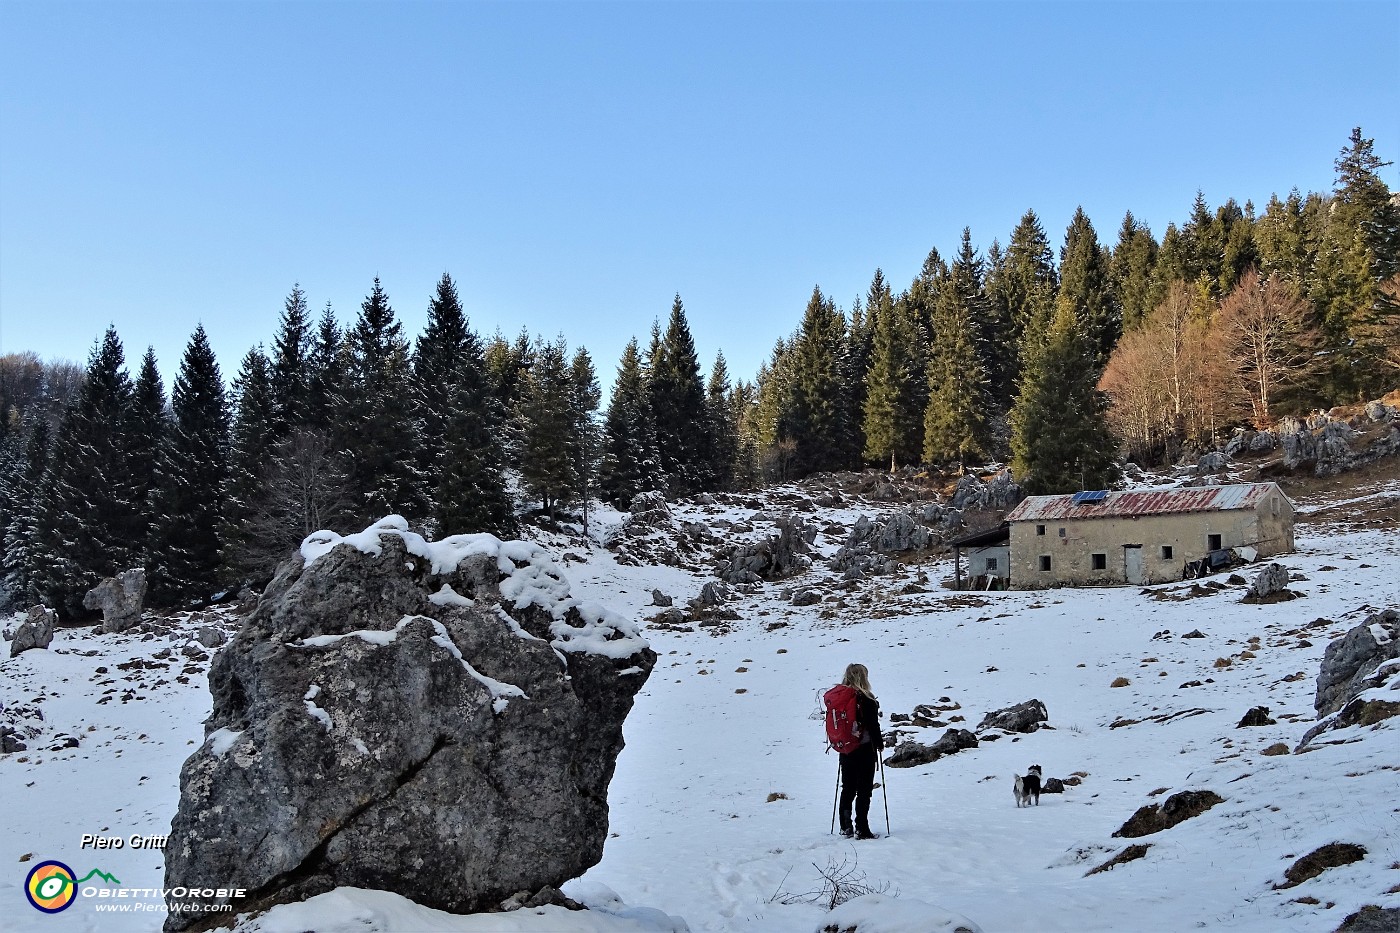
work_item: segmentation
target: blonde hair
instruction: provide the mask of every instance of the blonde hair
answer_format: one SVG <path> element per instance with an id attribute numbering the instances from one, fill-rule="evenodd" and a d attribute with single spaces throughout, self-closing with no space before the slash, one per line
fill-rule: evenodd
<path id="1" fill-rule="evenodd" d="M 869 680 L 868 670 L 865 665 L 852 663 L 846 667 L 842 681 L 844 685 L 852 687 L 870 699 L 875 699 Z"/>

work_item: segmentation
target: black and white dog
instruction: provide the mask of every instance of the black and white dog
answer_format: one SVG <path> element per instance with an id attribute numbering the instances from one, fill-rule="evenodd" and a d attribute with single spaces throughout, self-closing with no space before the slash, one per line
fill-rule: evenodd
<path id="1" fill-rule="evenodd" d="M 1038 807 L 1041 790 L 1041 781 L 1042 769 L 1038 764 L 1030 766 L 1026 775 L 1017 775 L 1014 779 L 1014 791 L 1017 807 L 1029 806 L 1032 802 Z"/>

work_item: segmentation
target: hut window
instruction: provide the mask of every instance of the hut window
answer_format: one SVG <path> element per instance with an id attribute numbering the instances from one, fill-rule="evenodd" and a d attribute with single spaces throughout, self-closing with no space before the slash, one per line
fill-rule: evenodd
<path id="1" fill-rule="evenodd" d="M 1208 550 L 1214 551 L 1222 549 L 1222 537 L 1218 534 L 1208 535 Z"/>
<path id="2" fill-rule="evenodd" d="M 1279 516 L 1279 505 L 1277 497 L 1271 497 L 1270 499 L 1271 511 L 1273 516 Z"/>
<path id="3" fill-rule="evenodd" d="M 998 565 L 998 559 L 994 557 L 989 557 L 985 559 L 985 571 L 991 571 L 996 570 Z"/>
<path id="4" fill-rule="evenodd" d="M 1046 527 L 1043 525 L 1036 525 L 1036 530 L 1035 532 L 1037 536 L 1045 536 Z"/>
<path id="5" fill-rule="evenodd" d="M 1050 555 L 1041 555 L 1039 558 L 1039 570 L 1043 572 L 1049 572 L 1052 568 L 1052 560 Z"/>
<path id="6" fill-rule="evenodd" d="M 1106 570 L 1107 562 L 1107 556 L 1103 553 L 1095 553 L 1091 555 L 1092 570 Z"/>
<path id="7" fill-rule="evenodd" d="M 1161 548 L 1161 558 L 1164 560 L 1169 560 L 1173 558 L 1173 546 L 1167 545 L 1163 545 Z"/>

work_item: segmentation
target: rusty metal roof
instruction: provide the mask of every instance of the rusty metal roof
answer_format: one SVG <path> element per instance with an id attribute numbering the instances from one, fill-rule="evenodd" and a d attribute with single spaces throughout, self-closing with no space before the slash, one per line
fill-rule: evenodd
<path id="1" fill-rule="evenodd" d="M 1136 516 L 1245 509 L 1253 509 L 1271 492 L 1282 494 L 1275 482 L 1150 490 L 1110 492 L 1100 501 L 1075 504 L 1075 494 L 1027 497 L 1007 517 L 1007 522 Z"/>

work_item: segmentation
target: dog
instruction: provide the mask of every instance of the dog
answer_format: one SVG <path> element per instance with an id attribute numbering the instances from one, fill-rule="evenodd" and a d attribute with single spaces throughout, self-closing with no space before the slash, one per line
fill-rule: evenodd
<path id="1" fill-rule="evenodd" d="M 1019 775 L 1015 776 L 1013 789 L 1017 807 L 1030 806 L 1032 802 L 1038 807 L 1041 788 L 1042 770 L 1040 765 L 1032 765 L 1025 776 Z"/>

